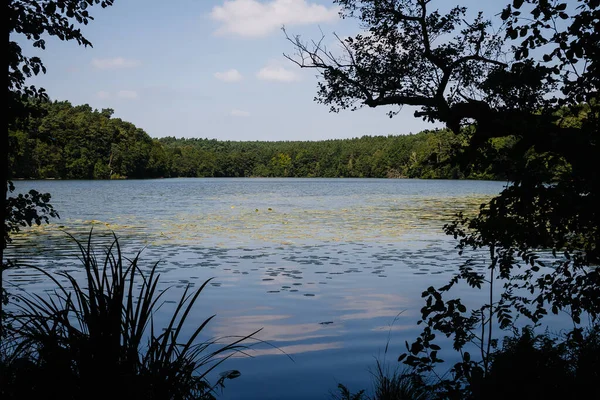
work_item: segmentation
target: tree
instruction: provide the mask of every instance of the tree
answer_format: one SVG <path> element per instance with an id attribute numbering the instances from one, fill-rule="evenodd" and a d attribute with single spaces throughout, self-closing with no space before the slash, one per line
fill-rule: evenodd
<path id="1" fill-rule="evenodd" d="M 429 287 L 423 294 L 426 304 L 422 311 L 423 332 L 402 357 L 420 371 L 432 371 L 435 364 L 441 361 L 437 356 L 439 348 L 434 342 L 436 332 L 452 338 L 456 348 L 464 357 L 453 369 L 455 380 L 445 389 L 460 392 L 476 375 L 489 373 L 493 343 L 492 327 L 496 322 L 504 329 L 512 328 L 517 313 L 537 324 L 549 312 L 567 311 L 572 318 L 576 333 L 581 331 L 581 316 L 588 315 L 592 325 L 597 326 L 600 313 L 600 271 L 596 264 L 600 258 L 600 175 L 596 164 L 599 157 L 600 107 L 598 92 L 600 81 L 599 0 L 578 0 L 575 5 L 552 0 L 515 0 L 502 11 L 499 30 L 480 13 L 470 22 L 466 22 L 467 9 L 457 6 L 444 13 L 432 9 L 433 0 L 338 0 L 343 18 L 358 18 L 366 32 L 351 38 L 339 39 L 341 55 L 325 47 L 323 39 L 307 43 L 298 36 L 285 35 L 295 48 L 295 53 L 286 57 L 302 68 L 313 68 L 321 72 L 316 101 L 329 106 L 332 112 L 366 106 L 416 106 L 415 116 L 431 121 L 441 121 L 456 135 L 462 135 L 468 144 L 455 149 L 466 166 L 484 163 L 500 140 L 511 145 L 503 157 L 511 168 L 506 170 L 511 183 L 473 218 L 460 217 L 445 229 L 458 240 L 460 252 L 470 249 L 488 249 L 490 261 L 486 273 L 479 272 L 467 261 L 447 285 L 440 288 Z M 448 300 L 443 297 L 461 281 L 475 288 L 488 288 L 490 301 L 470 313 L 458 298 Z M 552 268 L 535 253 L 540 249 L 551 249 L 555 257 Z M 481 360 L 475 361 L 463 348 L 473 342 L 481 351 Z M 494 292 L 495 280 L 502 282 L 500 293 Z"/>
<path id="2" fill-rule="evenodd" d="M 238 142 L 198 139 L 183 139 L 167 138 L 153 140 L 134 124 L 112 117 L 112 109 L 94 110 L 88 105 L 73 106 L 67 101 L 47 101 L 39 105 L 40 115 L 29 117 L 26 125 L 17 130 L 9 132 L 10 147 L 9 168 L 11 178 L 103 179 L 118 178 L 151 178 L 169 176 L 209 177 L 218 176 L 234 177 L 267 176 L 321 177 L 325 175 L 337 177 L 378 177 L 456 178 L 464 176 L 458 164 L 451 159 L 452 146 L 458 139 L 448 130 L 438 130 L 411 135 L 365 136 L 358 138 L 320 141 Z M 481 165 L 475 166 L 471 175 L 504 178 L 501 170 L 495 165 L 503 162 L 503 154 L 512 143 L 500 140 Z"/>
<path id="3" fill-rule="evenodd" d="M 87 25 L 93 18 L 87 10 L 88 6 L 99 5 L 104 8 L 113 4 L 113 0 L 48 0 L 44 1 L 32 0 L 9 0 L 4 8 L 8 17 L 7 33 L 8 39 L 7 61 L 8 65 L 8 97 L 5 110 L 8 122 L 8 130 L 3 132 L 0 144 L 0 217 L 3 222 L 0 226 L 0 236 L 3 241 L 0 251 L 0 296 L 3 297 L 2 272 L 4 268 L 4 249 L 6 245 L 5 238 L 9 231 L 8 221 L 16 210 L 16 216 L 20 211 L 13 208 L 14 203 L 7 199 L 8 179 L 8 154 L 10 154 L 9 131 L 12 129 L 17 130 L 35 110 L 33 106 L 36 100 L 48 100 L 44 89 L 26 85 L 27 78 L 47 71 L 39 57 L 31 57 L 24 55 L 21 46 L 14 40 L 16 35 L 24 36 L 36 48 L 45 49 L 45 34 L 65 41 L 74 40 L 80 45 L 91 46 L 90 42 L 84 37 L 80 29 L 76 28 L 74 23 Z M 42 202 L 37 204 L 43 208 L 48 204 L 45 196 L 37 197 L 32 197 Z M 2 306 L 4 299 L 0 300 L 0 317 L 2 314 Z M 2 328 L 0 323 L 0 337 L 2 337 Z"/>

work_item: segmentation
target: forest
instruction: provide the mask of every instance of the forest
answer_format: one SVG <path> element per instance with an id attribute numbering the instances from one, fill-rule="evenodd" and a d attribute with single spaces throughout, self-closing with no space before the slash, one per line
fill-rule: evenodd
<path id="1" fill-rule="evenodd" d="M 31 116 L 21 129 L 10 131 L 10 174 L 13 179 L 129 179 L 175 177 L 352 177 L 363 178 L 505 179 L 504 153 L 510 149 L 511 140 L 504 138 L 490 140 L 493 155 L 481 163 L 466 165 L 460 162 L 456 149 L 467 143 L 468 135 L 456 135 L 447 129 L 424 131 L 416 134 L 379 136 L 365 136 L 358 138 L 315 141 L 225 141 L 213 139 L 177 138 L 171 136 L 155 139 L 133 124 L 113 117 L 113 109 L 94 110 L 88 105 L 73 106 L 69 101 L 43 102 L 39 115 Z"/>

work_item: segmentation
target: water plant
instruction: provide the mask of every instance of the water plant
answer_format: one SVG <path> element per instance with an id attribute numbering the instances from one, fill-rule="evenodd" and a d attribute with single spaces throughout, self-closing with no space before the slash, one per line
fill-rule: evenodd
<path id="1" fill-rule="evenodd" d="M 376 358 L 376 364 L 374 369 L 368 368 L 372 376 L 373 391 L 368 395 L 364 389 L 353 394 L 344 384 L 338 383 L 338 393 L 332 393 L 332 399 L 337 400 L 430 400 L 435 398 L 435 394 L 430 383 L 425 376 L 414 372 L 411 368 L 405 367 L 401 368 L 399 364 L 396 363 L 392 366 L 387 358 L 388 352 L 390 348 L 392 329 L 397 320 L 404 311 L 401 311 L 393 320 L 388 331 L 388 336 L 383 355 Z"/>
<path id="2" fill-rule="evenodd" d="M 433 398 L 432 392 L 426 384 L 422 376 L 405 367 L 401 369 L 397 365 L 393 368 L 383 361 L 377 360 L 375 370 L 371 372 L 373 379 L 374 389 L 373 400 L 428 400 Z"/>
<path id="3" fill-rule="evenodd" d="M 258 330 L 245 336 L 232 336 L 221 338 L 199 339 L 214 315 L 210 316 L 192 330 L 185 326 L 189 316 L 200 295 L 210 280 L 205 281 L 198 289 L 185 288 L 165 327 L 155 326 L 154 314 L 164 303 L 165 290 L 158 290 L 159 275 L 156 262 L 146 272 L 140 265 L 139 252 L 131 259 L 125 258 L 116 235 L 100 261 L 94 253 L 91 231 L 85 244 L 76 240 L 85 277 L 85 285 L 68 272 L 58 272 L 59 278 L 67 278 L 65 285 L 53 274 L 35 267 L 53 282 L 55 289 L 49 295 L 23 293 L 15 295 L 14 311 L 11 316 L 11 329 L 2 351 L 0 396 L 4 399 L 45 397 L 69 399 L 90 398 L 163 399 L 213 399 L 217 389 L 223 387 L 225 380 L 238 377 L 240 373 L 234 370 L 225 372 L 211 385 L 206 376 L 231 356 L 245 352 Z"/>
<path id="4" fill-rule="evenodd" d="M 330 394 L 333 400 L 428 400 L 434 398 L 434 393 L 426 383 L 421 375 L 415 373 L 407 367 L 401 369 L 397 366 L 391 370 L 389 364 L 384 361 L 378 359 L 376 362 L 376 368 L 371 371 L 373 382 L 373 393 L 368 395 L 364 389 L 354 393 L 343 384 L 338 383 L 338 392 Z"/>

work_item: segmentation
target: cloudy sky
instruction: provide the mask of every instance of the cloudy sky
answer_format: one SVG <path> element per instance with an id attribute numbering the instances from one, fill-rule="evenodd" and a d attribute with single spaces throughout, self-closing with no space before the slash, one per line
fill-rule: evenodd
<path id="1" fill-rule="evenodd" d="M 213 138 L 228 140 L 317 140 L 377 135 L 414 133 L 433 126 L 413 117 L 414 109 L 407 107 L 391 120 L 386 115 L 387 109 L 366 109 L 330 114 L 327 107 L 314 102 L 317 78 L 315 70 L 302 70 L 283 57 L 283 53 L 292 53 L 293 49 L 281 30 L 283 24 L 290 34 L 298 34 L 307 39 L 319 39 L 322 31 L 331 44 L 335 43 L 334 32 L 340 36 L 355 35 L 360 29 L 355 21 L 340 19 L 332 0 L 116 0 L 114 5 L 106 9 L 92 7 L 91 14 L 96 18 L 91 24 L 82 28 L 84 34 L 93 44 L 93 48 L 83 48 L 74 43 L 49 40 L 45 51 L 40 54 L 48 70 L 46 75 L 32 79 L 31 83 L 44 87 L 53 100 L 67 100 L 76 105 L 86 103 L 96 109 L 109 108 L 115 109 L 115 116 L 134 123 L 153 137 L 167 136 Z M 35 54 L 29 44 L 19 39 L 27 55 Z M 479 5 L 487 0 L 471 1 L 462 2 Z"/>

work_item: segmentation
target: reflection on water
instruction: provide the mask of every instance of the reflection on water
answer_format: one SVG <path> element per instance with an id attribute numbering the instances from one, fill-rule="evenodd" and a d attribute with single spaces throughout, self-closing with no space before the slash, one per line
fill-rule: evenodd
<path id="1" fill-rule="evenodd" d="M 162 288 L 170 288 L 165 297 L 166 303 L 155 321 L 160 325 L 186 285 L 197 287 L 209 278 L 213 278 L 200 299 L 200 305 L 190 321 L 197 324 L 216 312 L 207 332 L 214 337 L 244 335 L 262 328 L 258 337 L 271 345 L 255 345 L 249 352 L 253 360 L 233 359 L 227 369 L 240 367 L 243 376 L 227 387 L 222 398 L 322 398 L 340 382 L 351 382 L 360 389 L 370 386 L 366 370 L 392 330 L 392 339 L 399 344 L 415 336 L 422 289 L 445 282 L 458 263 L 453 241 L 442 234 L 442 227 L 457 211 L 474 212 L 480 204 L 503 188 L 499 182 L 372 180 L 280 179 L 180 179 L 153 181 L 85 182 L 17 182 L 17 188 L 49 191 L 62 218 L 55 223 L 25 230 L 16 237 L 7 255 L 50 270 L 82 274 L 76 260 L 77 248 L 65 231 L 83 241 L 93 226 L 95 243 L 111 243 L 111 230 L 117 233 L 127 254 L 132 255 L 141 250 L 148 267 L 158 259 Z M 46 278 L 28 267 L 8 272 L 10 290 L 44 291 L 50 289 Z M 299 388 L 290 393 L 289 384 Z"/>

